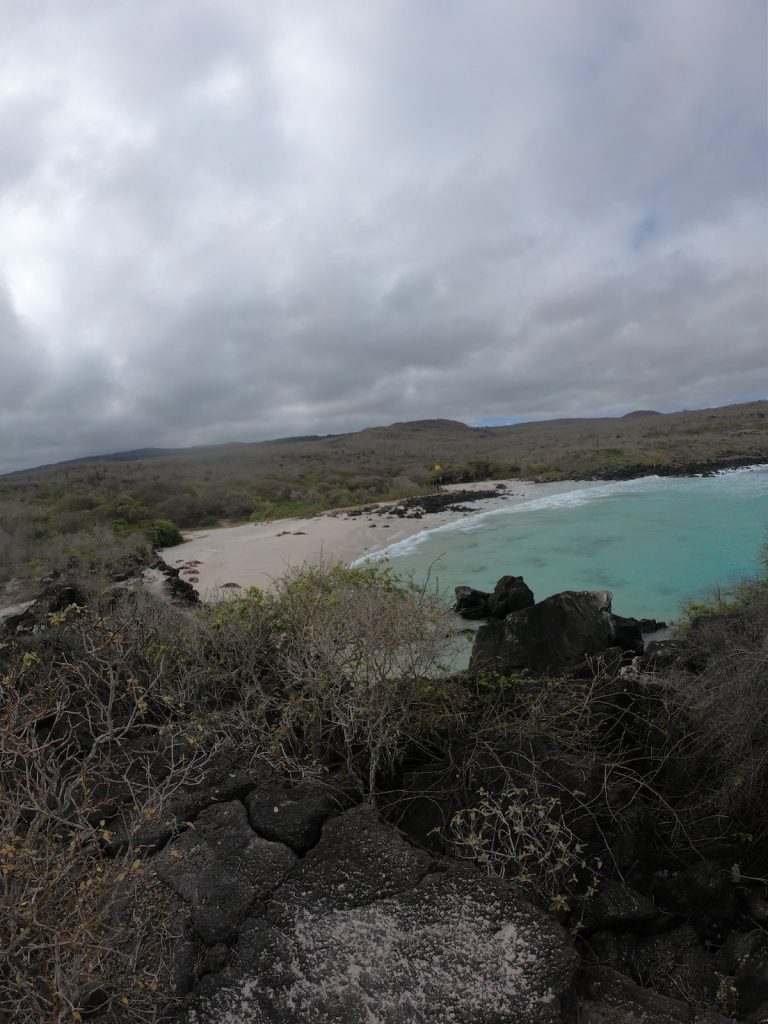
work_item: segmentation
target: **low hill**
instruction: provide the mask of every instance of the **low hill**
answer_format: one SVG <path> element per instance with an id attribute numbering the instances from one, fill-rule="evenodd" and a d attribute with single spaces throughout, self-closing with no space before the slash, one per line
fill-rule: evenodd
<path id="1" fill-rule="evenodd" d="M 169 520 L 184 528 L 214 526 L 218 523 L 271 518 L 423 493 L 442 483 L 490 478 L 555 479 L 619 478 L 656 472 L 689 472 L 705 468 L 768 461 L 768 401 L 759 401 L 725 407 L 664 414 L 641 410 L 623 416 L 591 419 L 574 418 L 491 427 L 473 427 L 447 418 L 402 422 L 346 434 L 290 438 L 183 449 L 148 449 L 68 462 L 0 477 L 0 530 L 23 529 L 42 538 L 113 523 L 123 530 L 157 520 Z"/>

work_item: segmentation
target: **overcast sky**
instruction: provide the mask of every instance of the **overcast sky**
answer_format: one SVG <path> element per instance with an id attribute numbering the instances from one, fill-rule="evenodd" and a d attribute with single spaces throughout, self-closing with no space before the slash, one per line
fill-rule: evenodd
<path id="1" fill-rule="evenodd" d="M 439 416 L 474 422 L 704 407 L 768 394 L 768 157 L 766 101 L 766 2 L 758 0 L 0 0 L 0 468 L 9 469 L 99 452 L 348 430 L 397 420 Z"/>

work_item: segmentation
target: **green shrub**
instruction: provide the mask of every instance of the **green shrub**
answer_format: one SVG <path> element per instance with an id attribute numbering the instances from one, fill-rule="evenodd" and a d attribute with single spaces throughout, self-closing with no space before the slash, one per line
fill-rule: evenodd
<path id="1" fill-rule="evenodd" d="M 462 464 L 452 464 L 436 466 L 429 475 L 427 479 L 429 484 L 434 485 L 474 482 L 486 480 L 501 479 L 518 475 L 520 471 L 520 466 L 512 463 L 504 463 L 496 460 L 486 459 L 475 459 Z"/>
<path id="2" fill-rule="evenodd" d="M 262 499 L 254 502 L 250 518 L 252 522 L 258 523 L 270 520 L 293 517 L 305 517 L 313 515 L 328 506 L 318 501 L 295 499 L 282 500 Z"/>
<path id="3" fill-rule="evenodd" d="M 163 548 L 170 547 L 183 543 L 183 537 L 177 526 L 172 521 L 165 519 L 156 519 L 149 526 L 146 531 L 153 548 Z"/>

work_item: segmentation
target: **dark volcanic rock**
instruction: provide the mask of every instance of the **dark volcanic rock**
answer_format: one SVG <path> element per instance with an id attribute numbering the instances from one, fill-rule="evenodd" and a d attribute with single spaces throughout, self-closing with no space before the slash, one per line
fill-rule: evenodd
<path id="1" fill-rule="evenodd" d="M 238 801 L 211 806 L 201 813 L 192 827 L 172 843 L 154 862 L 158 876 L 190 906 L 195 930 L 205 944 L 230 943 L 235 939 L 239 925 L 253 903 L 268 897 L 297 862 L 295 854 L 282 844 L 270 842 L 256 835 L 248 824 L 245 807 Z"/>
<path id="2" fill-rule="evenodd" d="M 499 579 L 492 594 L 465 586 L 455 587 L 456 601 L 453 609 L 465 619 L 482 619 L 486 618 L 503 619 L 509 614 L 534 605 L 534 595 L 521 577 L 507 575 Z"/>
<path id="3" fill-rule="evenodd" d="M 615 643 L 615 627 L 611 610 L 611 593 L 606 591 L 567 591 L 552 596 L 532 606 L 513 613 L 501 622 L 492 621 L 478 630 L 471 657 L 470 671 L 492 670 L 502 673 L 514 673 L 524 669 L 541 674 L 571 674 L 584 668 L 586 657 L 598 655 Z"/>
<path id="4" fill-rule="evenodd" d="M 433 514 L 445 511 L 464 511 L 463 506 L 492 498 L 497 499 L 501 496 L 499 490 L 495 489 L 448 491 L 407 498 L 402 500 L 396 505 L 383 505 L 373 510 L 378 515 L 391 515 L 403 518 L 420 518 L 425 514 Z M 351 516 L 361 514 L 356 509 L 346 513 Z"/>
<path id="5" fill-rule="evenodd" d="M 722 941 L 737 921 L 739 914 L 736 885 L 729 871 L 713 860 L 704 860 L 657 882 L 654 894 L 658 905 L 671 912 L 683 915 L 695 924 L 699 932 L 714 940 Z"/>
<path id="6" fill-rule="evenodd" d="M 714 959 L 704 948 L 701 941 L 692 927 L 686 924 L 671 931 L 638 939 L 633 965 L 637 977 L 661 994 L 675 999 L 682 992 L 692 1002 L 704 1005 L 713 1002 L 721 976 L 717 973 Z"/>
<path id="7" fill-rule="evenodd" d="M 257 834 L 265 838 L 283 843 L 298 853 L 304 853 L 318 841 L 323 822 L 338 811 L 338 800 L 325 788 L 311 784 L 301 784 L 292 788 L 280 785 L 262 786 L 248 795 L 245 800 L 251 826 Z"/>
<path id="8" fill-rule="evenodd" d="M 521 577 L 508 575 L 500 578 L 496 584 L 493 592 L 488 598 L 488 613 L 491 618 L 502 619 L 512 613 L 534 605 L 534 594 Z"/>
<path id="9" fill-rule="evenodd" d="M 180 577 L 180 570 L 169 565 L 160 558 L 150 566 L 165 575 L 164 589 L 172 601 L 179 604 L 199 604 L 199 594 L 191 584 Z"/>
<path id="10" fill-rule="evenodd" d="M 36 598 L 25 602 L 16 613 L 4 615 L 0 621 L 0 632 L 4 631 L 10 634 L 23 634 L 36 633 L 44 630 L 48 627 L 50 615 L 63 612 L 71 606 L 85 607 L 87 599 L 80 587 L 75 584 L 61 580 L 55 575 L 41 580 L 41 588 Z"/>
<path id="11" fill-rule="evenodd" d="M 465 619 L 484 619 L 488 617 L 488 600 L 490 595 L 486 592 L 479 591 L 467 586 L 457 586 L 455 590 L 455 601 L 454 610 Z"/>
<path id="12" fill-rule="evenodd" d="M 602 882 L 598 894 L 586 903 L 582 921 L 583 927 L 587 932 L 605 929 L 630 929 L 634 926 L 652 921 L 658 916 L 658 912 L 652 900 L 633 890 L 620 881 L 606 877 Z"/>
<path id="13" fill-rule="evenodd" d="M 637 619 L 614 615 L 613 618 L 616 631 L 615 640 L 615 645 L 626 651 L 638 654 L 643 654 L 644 644 L 641 625 Z"/>
<path id="14" fill-rule="evenodd" d="M 581 969 L 574 987 L 574 995 L 571 1007 L 572 1019 L 581 1024 L 728 1024 L 729 1019 L 714 1011 L 696 1011 L 689 1002 L 661 995 L 654 991 L 639 986 L 628 977 L 608 967 L 602 966 L 592 966 Z"/>
<path id="15" fill-rule="evenodd" d="M 274 896 L 280 905 L 277 922 L 271 908 L 266 920 L 252 916 L 241 929 L 236 963 L 209 981 L 208 994 L 194 1009 L 196 1024 L 214 1024 L 224 1020 L 294 1024 L 468 1024 L 559 1024 L 561 995 L 567 990 L 577 963 L 571 940 L 555 920 L 530 905 L 511 884 L 466 870 L 429 871 L 430 862 L 369 810 L 358 809 L 328 822 L 320 842 Z"/>
<path id="16" fill-rule="evenodd" d="M 416 884 L 427 872 L 430 861 L 429 855 L 408 843 L 393 829 L 382 821 L 373 809 L 361 807 L 331 820 L 324 827 L 320 841 L 309 852 L 275 895 L 268 916 L 278 924 L 291 917 L 297 907 L 316 913 L 361 906 L 401 891 Z"/>
<path id="17" fill-rule="evenodd" d="M 760 959 L 754 959 L 744 965 L 739 971 L 735 980 L 738 996 L 738 1007 L 740 1012 L 744 1014 L 750 1013 L 768 1002 L 768 956 Z"/>

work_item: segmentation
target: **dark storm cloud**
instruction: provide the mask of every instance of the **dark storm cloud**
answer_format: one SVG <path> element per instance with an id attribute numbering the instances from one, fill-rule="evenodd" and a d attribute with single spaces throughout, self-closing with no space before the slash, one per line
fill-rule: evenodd
<path id="1" fill-rule="evenodd" d="M 541 3 L 384 0 L 241 4 L 235 0 L 73 0 L 65 4 L 7 0 L 0 5 L 0 438 L 3 469 L 108 450 L 351 429 L 398 419 L 440 415 L 468 420 L 620 413 L 636 407 L 696 407 L 765 394 L 766 388 L 766 11 L 760 0 L 545 1 Z"/>

